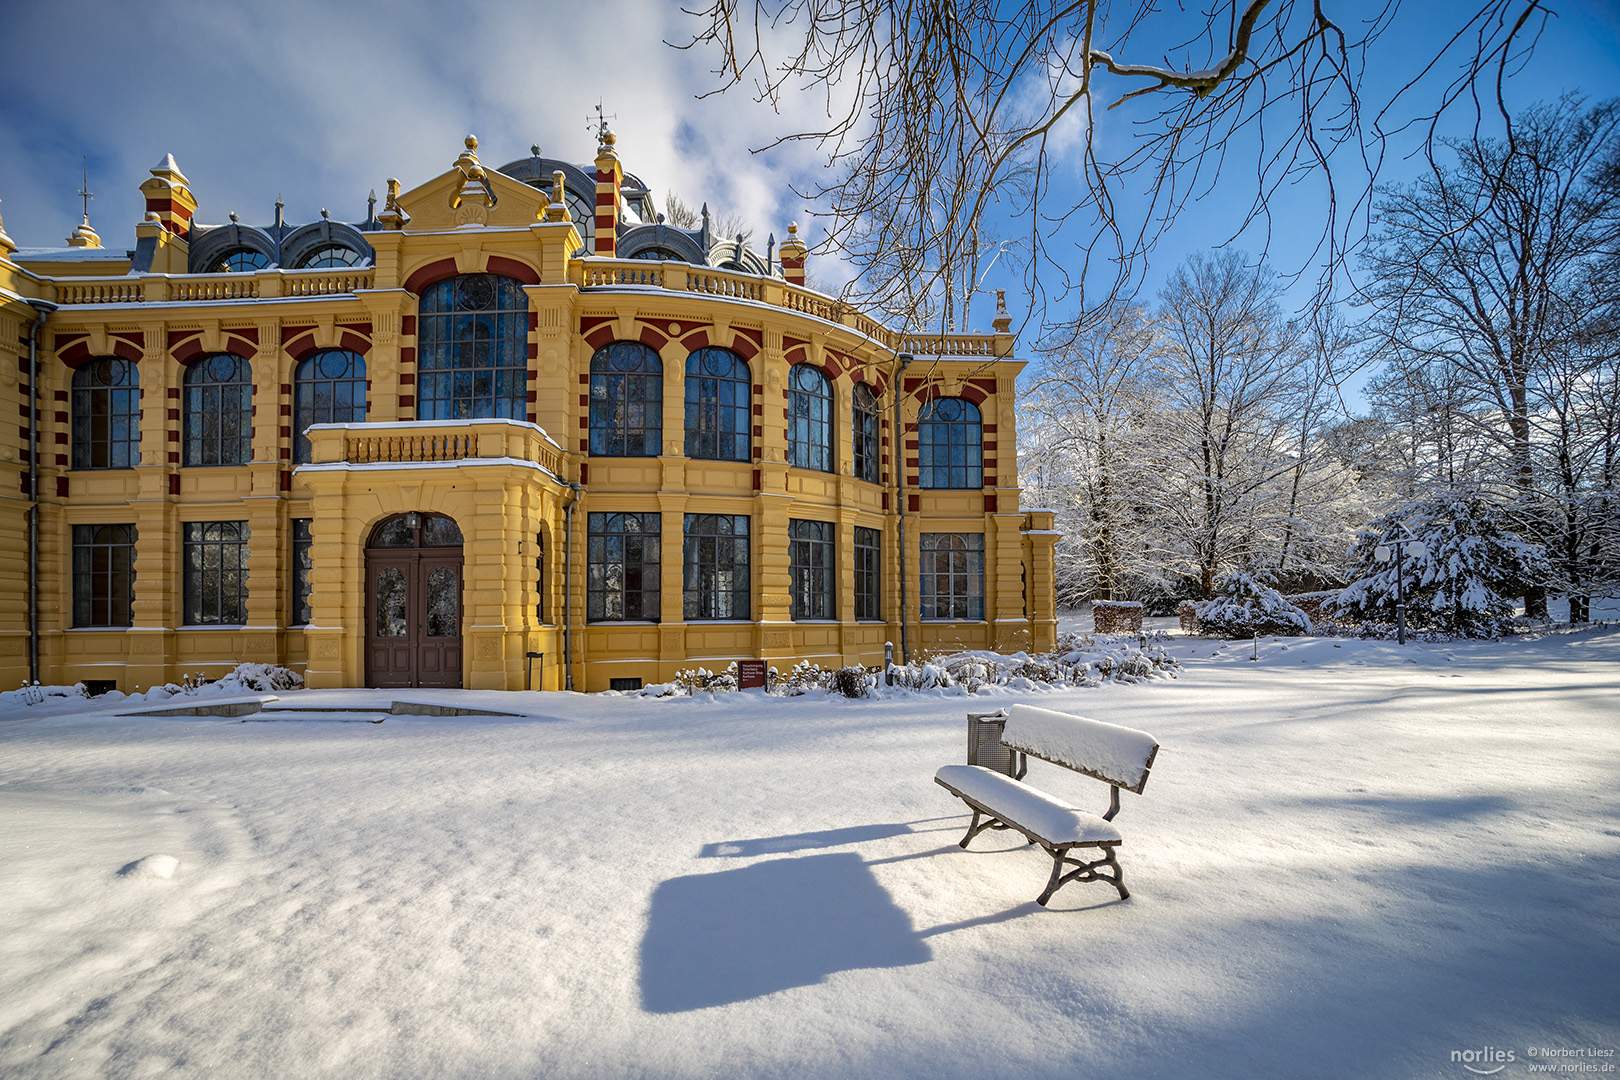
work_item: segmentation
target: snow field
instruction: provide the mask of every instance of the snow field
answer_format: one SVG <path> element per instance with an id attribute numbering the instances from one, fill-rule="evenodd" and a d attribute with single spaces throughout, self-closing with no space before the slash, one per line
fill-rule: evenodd
<path id="1" fill-rule="evenodd" d="M 1178 641 L 1179 679 L 1060 692 L 859 701 L 732 694 L 707 700 L 475 693 L 455 697 L 527 717 L 390 717 L 382 724 L 116 717 L 117 705 L 59 699 L 0 715 L 0 1076 L 13 1077 L 1237 1077 L 1462 1075 L 1449 1052 L 1474 1046 L 1620 1046 L 1620 931 L 1613 902 L 1620 882 L 1620 633 L 1430 646 L 1320 639 L 1250 642 Z M 1163 744 L 1144 795 L 1122 794 L 1120 858 L 1133 898 L 1121 904 L 1107 885 L 1071 883 L 1038 908 L 1050 861 L 1003 833 L 958 848 L 967 809 L 931 781 L 938 766 L 965 760 L 965 713 L 1023 701 L 1149 732 Z M 1030 782 L 1085 809 L 1106 808 L 1107 786 L 1035 759 Z M 281 692 L 282 703 L 377 705 L 389 694 Z M 154 855 L 179 860 L 169 879 L 131 868 Z"/>

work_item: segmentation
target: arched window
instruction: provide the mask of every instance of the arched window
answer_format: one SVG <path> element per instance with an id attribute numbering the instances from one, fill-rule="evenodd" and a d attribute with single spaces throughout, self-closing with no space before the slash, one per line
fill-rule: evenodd
<path id="1" fill-rule="evenodd" d="M 321 247 L 300 258 L 298 268 L 309 269 L 357 266 L 366 261 L 366 255 L 342 245 L 333 244 Z"/>
<path id="2" fill-rule="evenodd" d="M 856 383 L 852 395 L 852 432 L 853 474 L 858 479 L 874 483 L 880 482 L 880 428 L 879 405 L 872 391 L 863 383 Z"/>
<path id="3" fill-rule="evenodd" d="M 686 261 L 678 253 L 662 247 L 649 247 L 636 252 L 629 257 L 634 259 L 658 261 Z"/>
<path id="4" fill-rule="evenodd" d="M 963 399 L 945 397 L 924 403 L 919 414 L 919 485 L 924 488 L 970 489 L 982 487 L 982 440 L 981 417 L 977 406 Z"/>
<path id="5" fill-rule="evenodd" d="M 590 454 L 606 456 L 657 457 L 660 451 L 662 410 L 662 365 L 658 353 L 640 342 L 618 341 L 599 348 L 591 359 L 589 433 Z"/>
<path id="6" fill-rule="evenodd" d="M 704 348 L 691 353 L 686 364 L 685 395 L 685 451 L 688 457 L 736 461 L 750 461 L 751 382 L 748 365 L 736 354 L 721 348 Z"/>
<path id="7" fill-rule="evenodd" d="M 251 459 L 252 385 L 250 369 L 246 360 L 233 354 L 222 353 L 205 357 L 188 366 L 184 378 L 184 465 L 242 465 Z"/>
<path id="8" fill-rule="evenodd" d="M 312 354 L 298 364 L 295 373 L 294 428 L 294 463 L 310 462 L 311 447 L 306 432 L 309 425 L 322 423 L 364 422 L 367 413 L 366 366 L 364 358 L 353 352 L 344 350 L 327 350 Z"/>
<path id="9" fill-rule="evenodd" d="M 922 533 L 919 539 L 920 560 L 919 571 L 920 613 L 923 619 L 978 621 L 984 619 L 984 534 L 944 534 Z"/>
<path id="10" fill-rule="evenodd" d="M 263 253 L 251 248 L 244 247 L 231 250 L 220 256 L 208 269 L 208 273 L 250 273 L 267 268 L 270 264 L 270 258 Z"/>
<path id="11" fill-rule="evenodd" d="M 77 469 L 103 469 L 128 468 L 139 464 L 139 401 L 138 374 L 134 364 L 120 357 L 99 357 L 75 370 L 72 381 L 72 423 L 73 467 Z"/>
<path id="12" fill-rule="evenodd" d="M 829 472 L 833 471 L 833 454 L 831 434 L 832 399 L 830 386 L 824 374 L 817 368 L 808 364 L 798 364 L 793 367 L 789 382 L 790 411 L 788 437 L 788 461 L 790 465 Z"/>
<path id="13" fill-rule="evenodd" d="M 418 420 L 502 418 L 523 420 L 527 414 L 527 328 L 529 304 L 520 281 L 494 274 L 472 274 L 455 277 L 428 287 L 420 298 L 418 327 Z"/>

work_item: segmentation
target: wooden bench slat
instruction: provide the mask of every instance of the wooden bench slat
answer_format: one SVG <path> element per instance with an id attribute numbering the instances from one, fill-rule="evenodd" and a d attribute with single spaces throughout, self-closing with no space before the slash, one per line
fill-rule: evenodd
<path id="1" fill-rule="evenodd" d="M 1122 836 L 1117 828 L 1099 816 L 1079 809 L 1038 789 L 981 766 L 946 765 L 936 772 L 936 781 L 956 794 L 986 805 L 998 818 L 1022 831 L 1033 833 L 1052 846 L 1093 846 L 1122 843 Z"/>

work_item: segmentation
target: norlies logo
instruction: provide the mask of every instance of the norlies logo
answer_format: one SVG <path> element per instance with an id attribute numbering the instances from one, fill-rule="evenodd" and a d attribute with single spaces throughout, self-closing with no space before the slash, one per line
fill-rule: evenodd
<path id="1" fill-rule="evenodd" d="M 1513 1051 L 1487 1046 L 1479 1049 L 1459 1050 L 1452 1050 L 1450 1058 L 1452 1062 L 1461 1064 L 1471 1072 L 1480 1075 L 1493 1075 L 1502 1071 L 1508 1063 L 1515 1061 L 1516 1057 Z"/>

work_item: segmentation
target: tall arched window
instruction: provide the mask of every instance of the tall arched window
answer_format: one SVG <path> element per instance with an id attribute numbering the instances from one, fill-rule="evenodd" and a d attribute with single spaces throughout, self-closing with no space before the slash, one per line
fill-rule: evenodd
<path id="1" fill-rule="evenodd" d="M 468 274 L 442 281 L 424 290 L 419 306 L 418 335 L 418 420 L 501 418 L 525 420 L 527 413 L 527 345 L 528 299 L 519 281 L 495 274 Z"/>
<path id="2" fill-rule="evenodd" d="M 244 464 L 251 460 L 252 386 L 250 369 L 246 360 L 233 354 L 223 353 L 205 357 L 190 365 L 184 375 L 184 465 L 227 465 Z"/>
<path id="3" fill-rule="evenodd" d="M 723 348 L 704 348 L 691 353 L 686 364 L 685 395 L 685 451 L 688 457 L 736 461 L 750 461 L 750 420 L 751 388 L 749 367 L 739 356 Z"/>
<path id="4" fill-rule="evenodd" d="M 662 364 L 657 352 L 640 342 L 618 341 L 599 348 L 591 359 L 589 433 L 590 454 L 606 456 L 657 457 L 660 451 L 662 411 Z"/>
<path id="5" fill-rule="evenodd" d="M 295 373 L 294 428 L 295 436 L 294 461 L 301 464 L 310 461 L 310 442 L 305 432 L 310 425 L 320 423 L 364 422 L 367 413 L 366 366 L 364 358 L 348 350 L 325 350 L 308 356 L 298 364 Z"/>
<path id="6" fill-rule="evenodd" d="M 139 401 L 138 374 L 134 364 L 120 357 L 99 357 L 74 371 L 72 383 L 72 425 L 73 467 L 77 469 L 103 469 L 126 468 L 139 464 Z"/>
<path id="7" fill-rule="evenodd" d="M 924 403 L 919 414 L 919 485 L 924 488 L 970 489 L 982 487 L 982 438 L 981 417 L 977 406 L 963 399 L 946 397 Z"/>
<path id="8" fill-rule="evenodd" d="M 880 430 L 879 405 L 871 390 L 863 383 L 856 383 L 852 395 L 852 433 L 853 473 L 856 478 L 874 483 L 880 482 Z"/>
<path id="9" fill-rule="evenodd" d="M 798 364 L 793 367 L 789 382 L 789 397 L 790 411 L 788 437 L 788 461 L 790 465 L 829 472 L 833 471 L 833 453 L 831 432 L 832 399 L 829 381 L 818 368 L 808 364 Z"/>

